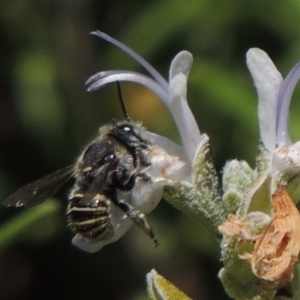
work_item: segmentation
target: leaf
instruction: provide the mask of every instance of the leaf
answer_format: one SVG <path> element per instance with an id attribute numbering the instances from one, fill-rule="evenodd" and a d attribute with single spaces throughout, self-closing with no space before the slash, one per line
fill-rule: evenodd
<path id="1" fill-rule="evenodd" d="M 192 300 L 182 292 L 175 286 L 163 277 L 157 273 L 153 268 L 147 275 L 147 287 L 149 296 L 151 300 Z"/>
<path id="2" fill-rule="evenodd" d="M 3 224 L 0 228 L 0 252 L 16 241 L 20 236 L 26 232 L 33 226 L 40 221 L 51 215 L 59 210 L 60 206 L 57 201 L 51 201 L 49 200 L 36 207 L 30 208 L 32 209 L 27 209 L 14 218 L 9 220 L 7 223 Z"/>

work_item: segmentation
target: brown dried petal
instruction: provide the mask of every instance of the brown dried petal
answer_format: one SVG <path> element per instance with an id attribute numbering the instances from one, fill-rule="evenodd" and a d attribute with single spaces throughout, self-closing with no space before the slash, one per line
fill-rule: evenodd
<path id="1" fill-rule="evenodd" d="M 245 223 L 237 218 L 237 216 L 230 214 L 227 219 L 223 224 L 218 227 L 218 229 L 224 236 L 229 237 L 233 237 L 238 238 L 241 242 L 248 241 L 253 241 L 257 239 L 251 235 L 249 231 L 249 229 Z"/>
<path id="2" fill-rule="evenodd" d="M 286 190 L 281 186 L 272 197 L 272 207 L 275 213 L 274 217 L 262 236 L 257 239 L 255 245 L 253 254 L 247 258 L 251 261 L 251 263 L 253 272 L 257 277 L 267 281 L 276 282 L 279 286 L 283 286 L 292 280 L 293 276 L 293 268 L 297 260 L 300 249 L 300 217 L 299 212 Z"/>

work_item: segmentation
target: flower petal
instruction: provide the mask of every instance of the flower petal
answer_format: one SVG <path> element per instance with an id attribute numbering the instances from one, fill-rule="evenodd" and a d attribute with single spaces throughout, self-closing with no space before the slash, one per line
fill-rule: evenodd
<path id="1" fill-rule="evenodd" d="M 292 69 L 287 76 L 284 81 L 280 89 L 278 97 L 278 119 L 277 138 L 277 142 L 278 146 L 286 145 L 292 143 L 289 134 L 289 109 L 292 95 L 297 84 L 300 78 L 300 62 L 298 62 Z"/>
<path id="2" fill-rule="evenodd" d="M 261 138 L 264 145 L 269 151 L 275 150 L 276 144 L 276 115 L 278 107 L 277 106 L 277 98 L 281 84 L 283 80 L 282 77 L 269 57 L 265 52 L 257 48 L 252 48 L 247 53 L 247 65 L 252 75 L 258 94 L 259 101 L 258 108 L 258 112 L 260 131 Z"/>
<path id="3" fill-rule="evenodd" d="M 169 86 L 170 92 L 170 110 L 179 131 L 184 149 L 187 157 L 190 163 L 192 163 L 197 149 L 202 139 L 198 126 L 192 112 L 189 107 L 186 99 L 187 91 L 187 77 L 182 73 L 180 73 L 175 76 L 172 79 Z"/>
<path id="4" fill-rule="evenodd" d="M 256 241 L 253 254 L 248 257 L 251 263 L 253 273 L 259 278 L 267 281 L 262 283 L 267 287 L 269 285 L 274 285 L 280 287 L 284 286 L 292 280 L 294 273 L 294 266 L 297 261 L 300 250 L 300 217 L 299 212 L 293 201 L 286 190 L 280 186 L 277 191 L 272 197 L 272 205 L 275 215 L 269 226 L 268 226 L 264 232 Z"/>
<path id="5" fill-rule="evenodd" d="M 181 146 L 178 145 L 169 139 L 165 137 L 149 131 L 147 131 L 147 137 L 150 142 L 156 145 L 161 149 L 165 150 L 169 155 L 181 157 L 181 159 L 184 155 L 184 153 Z"/>
<path id="6" fill-rule="evenodd" d="M 98 30 L 95 31 L 90 33 L 97 36 L 113 44 L 125 52 L 138 62 L 141 65 L 146 69 L 162 88 L 166 91 L 168 90 L 168 84 L 166 80 L 157 72 L 155 68 L 151 65 L 143 58 L 138 54 L 130 48 L 124 44 L 105 33 Z"/>
<path id="7" fill-rule="evenodd" d="M 193 57 L 191 53 L 187 51 L 182 51 L 178 53 L 172 61 L 170 68 L 169 75 L 169 81 L 171 81 L 177 74 L 182 73 L 187 77 L 188 77 L 193 61 Z"/>
<path id="8" fill-rule="evenodd" d="M 164 91 L 158 83 L 151 78 L 142 74 L 136 72 L 119 70 L 121 71 L 106 71 L 100 72 L 90 77 L 86 82 L 89 86 L 87 91 L 94 91 L 99 89 L 110 83 L 118 81 L 128 81 L 137 83 L 142 85 L 146 87 L 150 90 L 154 92 L 164 103 L 169 108 L 169 98 L 168 94 Z"/>

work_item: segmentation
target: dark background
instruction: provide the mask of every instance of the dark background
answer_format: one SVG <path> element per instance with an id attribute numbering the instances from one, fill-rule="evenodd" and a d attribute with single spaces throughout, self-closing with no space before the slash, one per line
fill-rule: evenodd
<path id="1" fill-rule="evenodd" d="M 110 44 L 88 34 L 96 28 L 106 32 L 128 45 L 142 55 L 167 78 L 170 61 L 181 49 L 192 52 L 195 61 L 190 75 L 188 99 L 201 130 L 209 135 L 216 167 L 220 172 L 226 160 L 236 158 L 246 160 L 253 167 L 259 139 L 257 116 L 257 96 L 244 60 L 246 52 L 250 47 L 259 47 L 268 53 L 284 76 L 300 57 L 300 5 L 297 1 L 269 0 L 244 1 L 174 0 L 153 1 L 129 0 L 102 1 L 74 0 L 13 0 L 0 3 L 0 195 L 3 200 L 20 186 L 72 163 L 84 148 L 96 135 L 99 127 L 115 118 L 122 118 L 115 84 L 94 93 L 86 93 L 84 83 L 88 77 L 99 71 L 109 69 L 126 69 L 144 72 L 133 60 Z M 222 265 L 219 259 L 219 251 L 207 229 L 163 201 L 149 217 L 161 245 L 156 249 L 140 229 L 133 228 L 118 242 L 104 248 L 96 254 L 84 253 L 71 245 L 72 233 L 66 229 L 66 193 L 72 184 L 68 184 L 55 198 L 32 210 L 0 207 L 0 299 L 86 299 L 147 300 L 145 274 L 154 268 L 194 299 L 208 300 L 227 299 L 217 275 Z M 123 83 L 122 88 L 131 117 L 144 123 L 147 128 L 180 142 L 171 117 L 163 105 L 152 93 L 137 85 Z M 299 138 L 299 123 L 296 113 L 300 111 L 299 102 L 293 101 L 292 132 L 294 138 Z"/>

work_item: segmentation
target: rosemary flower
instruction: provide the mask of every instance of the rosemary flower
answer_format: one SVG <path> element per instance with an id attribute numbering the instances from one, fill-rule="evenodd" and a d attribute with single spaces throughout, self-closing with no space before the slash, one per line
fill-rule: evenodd
<path id="1" fill-rule="evenodd" d="M 165 80 L 147 61 L 131 49 L 125 45 L 106 34 L 97 30 L 93 34 L 113 44 L 121 49 L 138 62 L 151 75 L 149 76 L 136 72 L 124 70 L 115 70 L 103 71 L 96 74 L 89 78 L 86 82 L 89 86 L 87 91 L 94 91 L 104 86 L 109 83 L 119 81 L 128 81 L 137 83 L 144 86 L 156 94 L 163 102 L 169 110 L 173 117 L 179 131 L 182 142 L 182 147 L 187 160 L 191 163 L 195 155 L 197 149 L 203 138 L 193 115 L 187 103 L 187 81 L 193 59 L 191 54 L 187 51 L 182 51 L 177 54 L 171 63 L 169 74 L 169 81 Z M 154 142 L 160 146 L 166 147 L 167 142 L 166 138 L 160 139 L 160 137 L 153 135 Z M 174 145 L 172 142 L 168 150 L 173 149 Z"/>
<path id="2" fill-rule="evenodd" d="M 252 170 L 246 162 L 234 161 L 228 162 L 224 168 L 223 181 L 223 201 L 227 207 L 233 207 L 227 220 L 218 228 L 223 235 L 222 248 L 222 255 L 224 266 L 219 275 L 228 293 L 235 299 L 273 299 L 278 289 L 286 287 L 293 279 L 296 270 L 295 266 L 300 250 L 300 216 L 296 205 L 299 200 L 300 143 L 292 143 L 289 132 L 289 108 L 294 89 L 300 77 L 300 62 L 294 66 L 284 80 L 267 54 L 258 48 L 248 50 L 247 57 L 247 64 L 254 80 L 258 95 L 258 114 L 261 142 L 256 168 Z M 294 285 L 288 292 L 296 298 L 300 297 L 298 286 Z M 251 269 L 256 278 L 249 278 L 247 260 L 251 265 Z M 245 296 L 244 289 L 246 285 L 250 291 Z M 260 279 L 261 285 L 257 285 L 257 278 Z M 234 288 L 232 284 L 232 280 L 236 280 Z"/>
<path id="3" fill-rule="evenodd" d="M 187 80 L 192 63 L 192 56 L 188 51 L 183 51 L 176 55 L 171 64 L 169 72 L 169 81 L 167 81 L 144 59 L 130 48 L 106 34 L 96 30 L 93 34 L 113 44 L 121 49 L 136 60 L 149 74 L 149 76 L 136 72 L 124 70 L 116 70 L 102 71 L 90 77 L 86 82 L 88 86 L 88 91 L 94 91 L 99 89 L 109 83 L 115 82 L 128 81 L 140 84 L 144 86 L 156 94 L 163 102 L 169 110 L 173 117 L 179 131 L 182 142 L 181 147 L 167 138 L 147 131 L 147 137 L 150 142 L 157 147 L 156 154 L 151 157 L 151 165 L 144 170 L 152 176 L 152 183 L 144 183 L 140 181 L 134 186 L 133 190 L 126 193 L 118 192 L 119 196 L 124 198 L 132 205 L 143 213 L 149 213 L 154 209 L 163 196 L 164 187 L 168 185 L 172 187 L 180 185 L 180 180 L 184 180 L 189 184 L 192 180 L 191 172 L 193 162 L 202 144 L 208 140 L 207 136 L 201 134 L 187 102 Z M 112 221 L 115 233 L 112 238 L 102 241 L 87 240 L 77 234 L 72 241 L 75 245 L 88 252 L 96 252 L 106 245 L 116 241 L 128 231 L 134 222 L 125 214 L 120 214 L 112 215 Z"/>

